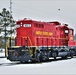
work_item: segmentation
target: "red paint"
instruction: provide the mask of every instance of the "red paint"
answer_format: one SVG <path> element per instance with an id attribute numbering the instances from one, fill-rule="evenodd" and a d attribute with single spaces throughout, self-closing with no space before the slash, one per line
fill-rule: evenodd
<path id="1" fill-rule="evenodd" d="M 69 28 L 68 25 L 65 24 L 61 25 L 61 23 L 57 22 L 43 22 L 31 20 L 24 19 L 24 20 L 17 21 L 17 25 L 21 27 L 17 28 L 16 29 L 17 33 L 16 38 L 16 43 L 17 41 L 16 45 L 19 46 L 28 46 L 26 45 L 31 46 L 75 46 L 76 44 L 76 42 L 74 42 L 74 30 Z"/>

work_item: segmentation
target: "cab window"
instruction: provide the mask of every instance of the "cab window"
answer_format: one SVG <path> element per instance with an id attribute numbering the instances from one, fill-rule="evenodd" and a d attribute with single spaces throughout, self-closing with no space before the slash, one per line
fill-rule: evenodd
<path id="1" fill-rule="evenodd" d="M 68 30 L 65 30 L 65 33 L 68 34 Z"/>

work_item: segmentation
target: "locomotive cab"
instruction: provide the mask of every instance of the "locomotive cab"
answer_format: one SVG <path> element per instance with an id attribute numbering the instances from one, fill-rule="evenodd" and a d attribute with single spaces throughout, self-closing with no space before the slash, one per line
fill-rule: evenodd
<path id="1" fill-rule="evenodd" d="M 30 36 L 31 37 L 32 37 L 32 33 L 31 35 L 32 29 L 32 22 L 33 21 L 29 20 L 23 19 L 25 20 L 18 21 L 17 24 L 16 33 L 17 31 L 16 42 L 16 46 L 30 46 L 31 44 Z"/>

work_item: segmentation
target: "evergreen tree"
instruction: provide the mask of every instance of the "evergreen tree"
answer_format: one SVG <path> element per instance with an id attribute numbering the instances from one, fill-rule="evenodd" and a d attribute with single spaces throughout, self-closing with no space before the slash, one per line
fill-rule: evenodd
<path id="1" fill-rule="evenodd" d="M 3 35 L 1 36 L 0 37 L 0 47 L 5 47 L 6 49 L 6 46 L 7 38 L 10 37 L 12 38 L 12 34 L 15 33 L 15 20 L 13 18 L 11 13 L 7 10 L 5 9 L 7 8 L 3 8 L 2 12 L 0 12 L 0 35 L 3 31 Z M 2 39 L 2 40 L 1 41 L 1 39 Z M 2 44 L 1 45 L 1 43 L 2 43 Z"/>
<path id="2" fill-rule="evenodd" d="M 2 32 L 6 33 L 4 35 L 4 37 L 7 36 L 5 37 L 10 36 L 15 32 L 15 20 L 13 18 L 11 13 L 7 10 L 5 9 L 7 8 L 3 8 L 2 12 L 0 14 L 0 34 Z"/>

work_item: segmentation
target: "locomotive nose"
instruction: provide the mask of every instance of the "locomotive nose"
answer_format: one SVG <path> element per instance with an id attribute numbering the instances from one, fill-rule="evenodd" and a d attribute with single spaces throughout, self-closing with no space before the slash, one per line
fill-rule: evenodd
<path id="1" fill-rule="evenodd" d="M 8 53 L 8 59 L 12 61 L 16 61 L 25 62 L 30 62 L 31 60 L 29 49 L 26 47 L 19 47 L 17 48 L 9 48 L 8 51 L 9 55 Z"/>

